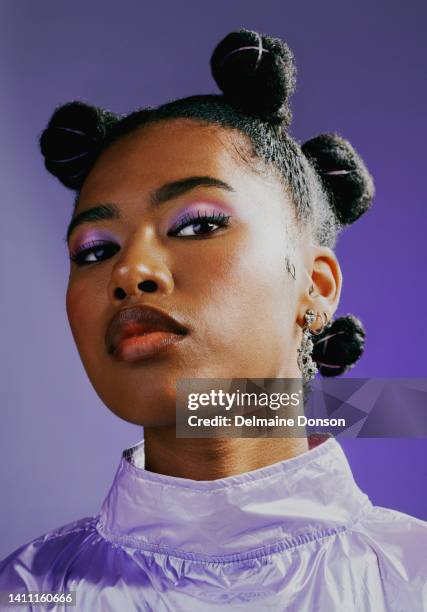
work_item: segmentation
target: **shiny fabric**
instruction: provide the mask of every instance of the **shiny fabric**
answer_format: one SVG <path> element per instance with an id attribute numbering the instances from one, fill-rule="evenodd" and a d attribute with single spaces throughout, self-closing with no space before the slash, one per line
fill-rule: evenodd
<path id="1" fill-rule="evenodd" d="M 170 612 L 242 610 L 247 611 L 338 612 L 417 612 L 427 610 L 427 523 L 396 511 L 374 506 L 355 483 L 343 450 L 335 439 L 329 438 L 299 456 L 251 472 L 212 481 L 196 481 L 157 474 L 144 470 L 144 441 L 124 451 L 113 483 L 98 515 L 81 519 L 50 532 L 19 548 L 0 563 L 0 590 L 77 591 L 76 612 L 128 612 L 139 611 Z"/>

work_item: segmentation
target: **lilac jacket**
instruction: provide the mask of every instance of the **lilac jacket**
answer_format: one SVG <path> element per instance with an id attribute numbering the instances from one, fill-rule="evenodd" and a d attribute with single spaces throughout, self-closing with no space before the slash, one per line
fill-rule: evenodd
<path id="1" fill-rule="evenodd" d="M 77 605 L 69 610 L 89 612 L 132 612 L 136 611 L 173 612 L 249 611 L 336 612 L 418 612 L 427 610 L 427 523 L 396 511 L 374 506 L 354 482 L 348 462 L 338 442 L 331 437 L 297 457 L 243 474 L 212 481 L 198 481 L 155 474 L 144 469 L 144 441 L 124 451 L 113 484 L 98 514 L 78 520 L 46 534 L 19 548 L 0 563 L 0 590 L 76 591 Z M 41 609 L 21 606 L 10 610 Z"/>

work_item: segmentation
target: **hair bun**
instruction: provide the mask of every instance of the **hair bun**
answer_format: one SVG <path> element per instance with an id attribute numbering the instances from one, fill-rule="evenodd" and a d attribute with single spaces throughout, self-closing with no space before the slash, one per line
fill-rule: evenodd
<path id="1" fill-rule="evenodd" d="M 40 147 L 45 160 L 45 165 L 48 171 L 58 178 L 64 185 L 72 189 L 78 190 L 81 186 L 107 133 L 109 128 L 118 120 L 118 116 L 98 107 L 92 106 L 79 101 L 73 101 L 57 108 L 53 114 L 46 129 L 42 133 L 40 139 Z"/>
<path id="2" fill-rule="evenodd" d="M 216 47 L 211 58 L 211 68 L 214 79 L 226 98 L 234 105 L 249 114 L 257 115 L 267 121 L 289 125 L 291 118 L 291 114 L 288 104 L 288 98 L 294 92 L 296 79 L 296 71 L 293 55 L 286 43 L 279 39 L 261 35 L 254 31 L 242 29 L 226 36 Z"/>
<path id="3" fill-rule="evenodd" d="M 340 375 L 351 368 L 360 357 L 363 354 L 366 334 L 361 321 L 350 313 L 349 315 L 338 318 L 325 327 L 321 335 L 311 338 L 314 344 L 313 353 L 313 360 L 317 363 L 319 371 L 321 375 L 330 377 Z"/>
<path id="4" fill-rule="evenodd" d="M 313 138 L 302 145 L 302 151 L 312 162 L 320 176 L 339 221 L 343 224 L 351 224 L 367 211 L 371 204 L 375 192 L 373 180 L 363 161 L 348 141 L 333 133 L 326 133 Z"/>

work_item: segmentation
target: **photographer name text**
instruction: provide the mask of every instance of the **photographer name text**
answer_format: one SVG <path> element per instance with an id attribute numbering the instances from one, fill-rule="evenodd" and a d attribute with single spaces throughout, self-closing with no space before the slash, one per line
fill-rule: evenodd
<path id="1" fill-rule="evenodd" d="M 300 414 L 297 418 L 285 418 L 277 416 L 269 417 L 265 418 L 254 415 L 250 416 L 236 415 L 233 417 L 228 417 L 224 415 L 216 415 L 209 417 L 203 417 L 192 415 L 188 417 L 188 425 L 192 427 L 211 427 L 215 428 L 220 427 L 288 427 L 346 427 L 346 422 L 344 418 L 310 418 Z"/>

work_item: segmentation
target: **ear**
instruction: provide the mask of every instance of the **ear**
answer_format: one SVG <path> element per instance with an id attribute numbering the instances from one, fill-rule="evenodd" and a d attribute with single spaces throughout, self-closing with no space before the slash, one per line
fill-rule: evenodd
<path id="1" fill-rule="evenodd" d="M 305 314 L 308 308 L 319 314 L 325 313 L 329 322 L 331 320 L 338 306 L 340 298 L 342 285 L 342 273 L 336 256 L 332 249 L 328 247 L 311 245 L 311 252 L 306 260 L 308 264 L 306 268 L 298 314 L 298 324 L 302 327 L 305 323 Z M 315 330 L 322 328 L 324 322 L 320 316 L 310 327 Z"/>

